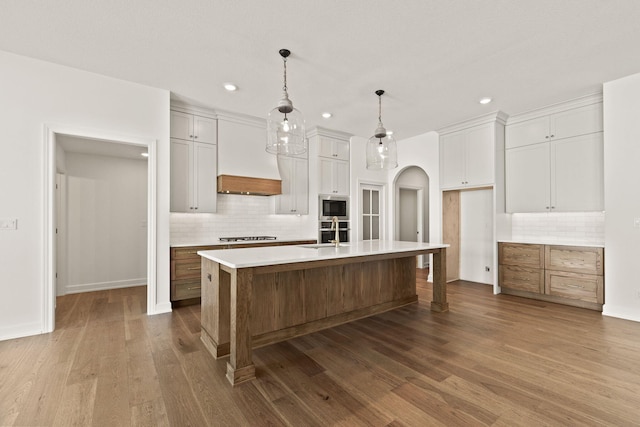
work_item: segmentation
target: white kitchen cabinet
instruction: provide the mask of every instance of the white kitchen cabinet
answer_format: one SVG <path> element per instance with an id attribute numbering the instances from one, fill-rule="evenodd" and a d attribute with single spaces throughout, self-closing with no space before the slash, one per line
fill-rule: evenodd
<path id="1" fill-rule="evenodd" d="M 588 105 L 530 119 L 507 125 L 505 131 L 506 139 L 505 148 L 509 149 L 549 141 L 567 138 L 599 132 L 603 131 L 603 117 L 602 102 Z"/>
<path id="2" fill-rule="evenodd" d="M 440 139 L 440 154 L 441 188 L 446 189 L 451 189 L 492 185 L 494 181 L 495 135 L 495 124 L 489 123 L 442 135 Z"/>
<path id="3" fill-rule="evenodd" d="M 506 150 L 506 212 L 550 212 L 550 154 L 549 143 L 542 143 Z"/>
<path id="4" fill-rule="evenodd" d="M 590 134 L 525 146 L 506 150 L 506 206 L 508 212 L 560 212 L 583 211 L 602 211 L 604 207 L 603 152 L 603 132 Z"/>
<path id="5" fill-rule="evenodd" d="M 282 194 L 278 195 L 276 201 L 276 214 L 290 214 L 307 215 L 309 210 L 309 167 L 308 158 L 306 156 L 277 156 L 278 166 L 282 184 Z"/>
<path id="6" fill-rule="evenodd" d="M 323 157 L 319 157 L 319 193 L 321 194 L 349 196 L 349 161 L 335 160 Z"/>
<path id="7" fill-rule="evenodd" d="M 319 139 L 319 145 L 318 154 L 320 157 L 333 158 L 333 159 L 349 161 L 349 142 L 321 136 Z"/>
<path id="8" fill-rule="evenodd" d="M 176 111 L 171 111 L 170 118 L 170 137 L 179 139 L 195 141 L 203 143 L 217 143 L 217 121 L 212 118 Z"/>
<path id="9" fill-rule="evenodd" d="M 170 165 L 171 169 L 170 190 L 170 212 L 203 213 L 216 213 L 217 180 L 217 145 L 171 138 Z"/>
<path id="10" fill-rule="evenodd" d="M 551 142 L 551 203 L 553 211 L 604 211 L 604 166 L 603 155 L 604 149 L 602 132 L 590 134 Z"/>

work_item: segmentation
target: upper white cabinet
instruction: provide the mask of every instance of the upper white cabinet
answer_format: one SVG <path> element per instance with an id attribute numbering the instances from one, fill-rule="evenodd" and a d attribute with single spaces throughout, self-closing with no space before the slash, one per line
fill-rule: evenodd
<path id="1" fill-rule="evenodd" d="M 337 132 L 318 128 L 311 132 L 310 144 L 317 144 L 318 164 L 318 193 L 323 194 L 348 196 L 350 192 L 350 145 L 349 141 L 345 135 L 335 133 Z M 334 133 L 338 137 L 331 137 Z"/>
<path id="2" fill-rule="evenodd" d="M 217 123 L 216 119 L 178 111 L 171 111 L 170 120 L 170 134 L 171 138 L 196 141 L 203 143 L 211 143 L 215 144 L 217 141 Z"/>
<path id="3" fill-rule="evenodd" d="M 506 183 L 506 212 L 557 212 L 600 211 L 604 209 L 603 141 L 602 122 L 602 102 L 558 111 L 558 106 L 551 114 L 543 114 L 539 117 L 528 117 L 521 121 L 516 115 L 514 124 L 508 124 L 506 128 L 505 157 Z"/>
<path id="4" fill-rule="evenodd" d="M 276 201 L 276 213 L 281 214 L 291 214 L 304 215 L 308 214 L 309 208 L 309 164 L 307 154 L 300 156 L 277 156 L 278 167 L 282 183 L 282 194 L 278 195 Z"/>
<path id="5" fill-rule="evenodd" d="M 448 133 L 442 133 L 440 139 L 440 153 L 441 189 L 449 189 L 484 186 L 493 184 L 495 180 L 495 151 L 496 127 L 494 123 L 487 123 Z"/>
<path id="6" fill-rule="evenodd" d="M 170 208 L 171 212 L 201 213 L 216 213 L 217 179 L 217 146 L 213 144 L 190 141 L 172 138 L 170 154 L 171 180 Z"/>
<path id="7" fill-rule="evenodd" d="M 506 148 L 509 149 L 543 142 L 599 132 L 603 131 L 603 116 L 602 103 L 597 103 L 567 110 L 510 124 L 506 128 Z"/>
<path id="8" fill-rule="evenodd" d="M 349 162 L 341 160 L 334 160 L 322 157 L 319 157 L 319 194 L 339 195 L 348 196 L 349 194 Z"/>
<path id="9" fill-rule="evenodd" d="M 349 142 L 330 138 L 321 136 L 319 138 L 319 147 L 318 154 L 320 157 L 333 158 L 333 159 L 349 161 Z"/>

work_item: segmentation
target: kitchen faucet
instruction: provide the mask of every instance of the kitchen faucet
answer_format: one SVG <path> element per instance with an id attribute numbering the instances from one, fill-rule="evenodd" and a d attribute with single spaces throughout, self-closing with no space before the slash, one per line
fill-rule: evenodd
<path id="1" fill-rule="evenodd" d="M 335 238 L 334 240 L 330 240 L 329 242 L 335 244 L 336 249 L 340 245 L 339 230 L 338 216 L 333 216 L 332 221 L 331 230 L 335 230 Z"/>

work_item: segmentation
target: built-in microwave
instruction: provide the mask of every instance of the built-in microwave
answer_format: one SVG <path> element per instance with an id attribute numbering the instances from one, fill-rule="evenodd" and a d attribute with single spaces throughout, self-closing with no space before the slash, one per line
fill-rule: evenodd
<path id="1" fill-rule="evenodd" d="M 349 220 L 349 197 L 340 196 L 320 195 L 319 198 L 319 220 L 330 220 L 334 217 L 336 217 L 340 220 Z"/>

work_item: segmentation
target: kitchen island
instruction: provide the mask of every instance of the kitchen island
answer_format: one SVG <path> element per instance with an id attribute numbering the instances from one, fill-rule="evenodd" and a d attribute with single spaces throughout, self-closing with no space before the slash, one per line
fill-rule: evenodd
<path id="1" fill-rule="evenodd" d="M 430 308 L 435 311 L 448 311 L 446 296 L 446 249 L 448 245 L 397 241 L 363 241 L 349 243 L 336 247 L 331 244 L 239 249 L 233 251 L 215 250 L 198 252 L 202 259 L 202 291 L 201 340 L 215 358 L 231 356 L 227 366 L 227 378 L 233 386 L 255 378 L 255 368 L 252 361 L 252 349 L 313 332 L 417 302 L 416 285 L 416 256 L 433 253 L 433 298 Z"/>

